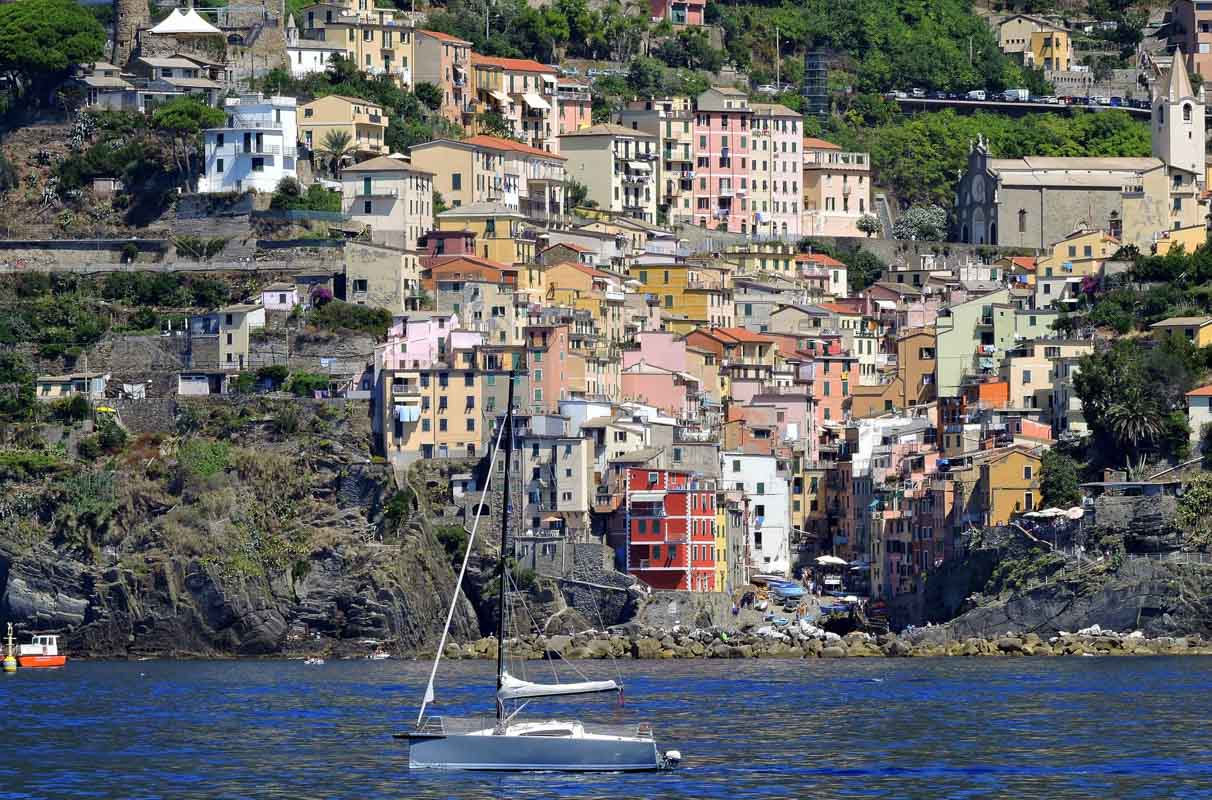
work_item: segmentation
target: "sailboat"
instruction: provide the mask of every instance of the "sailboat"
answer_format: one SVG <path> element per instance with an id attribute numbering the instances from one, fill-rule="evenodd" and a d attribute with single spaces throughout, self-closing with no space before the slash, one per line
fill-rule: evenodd
<path id="1" fill-rule="evenodd" d="M 510 512 L 510 471 L 514 418 L 513 397 L 515 376 L 511 371 L 507 409 L 502 427 L 498 430 L 488 470 L 487 495 L 504 440 L 503 494 L 499 565 L 495 719 L 456 719 L 425 714 L 434 699 L 435 681 L 485 503 L 478 507 L 441 639 L 414 730 L 394 735 L 409 742 L 409 769 L 608 772 L 652 771 L 671 768 L 682 759 L 678 751 L 659 752 L 649 723 L 643 723 L 627 728 L 591 728 L 579 721 L 557 720 L 521 721 L 519 716 L 529 701 L 550 698 L 622 692 L 621 681 L 607 680 L 544 684 L 511 676 L 505 666 L 509 578 L 506 558 Z"/>

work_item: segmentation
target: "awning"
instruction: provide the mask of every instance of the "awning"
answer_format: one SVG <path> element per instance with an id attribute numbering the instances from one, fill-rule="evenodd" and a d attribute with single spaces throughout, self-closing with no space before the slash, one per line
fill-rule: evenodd
<path id="1" fill-rule="evenodd" d="M 542 74 L 542 78 L 544 82 L 555 84 L 557 80 L 555 76 L 548 74 Z"/>
<path id="2" fill-rule="evenodd" d="M 523 99 L 526 105 L 534 109 L 538 109 L 550 111 L 551 107 L 549 103 L 539 96 L 533 93 L 523 93 Z"/>
<path id="3" fill-rule="evenodd" d="M 648 172 L 651 171 L 651 166 L 645 162 L 635 161 L 627 161 L 628 166 L 631 170 Z"/>
<path id="4" fill-rule="evenodd" d="M 662 502 L 667 493 L 663 491 L 640 491 L 631 493 L 630 498 L 632 502 L 648 503 L 655 502 Z"/>
<path id="5" fill-rule="evenodd" d="M 508 105 L 511 101 L 509 95 L 502 91 L 498 90 L 491 90 L 487 93 L 495 100 L 503 105 Z"/>
<path id="6" fill-rule="evenodd" d="M 846 565 L 847 563 L 844 559 L 831 555 L 822 555 L 815 559 L 816 563 L 823 565 Z"/>

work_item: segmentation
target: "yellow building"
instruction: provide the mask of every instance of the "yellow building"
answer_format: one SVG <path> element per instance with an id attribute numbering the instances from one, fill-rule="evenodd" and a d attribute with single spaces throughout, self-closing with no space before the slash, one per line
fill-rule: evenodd
<path id="1" fill-rule="evenodd" d="M 715 507 L 714 538 L 715 538 L 714 549 L 715 586 L 717 591 L 723 591 L 729 586 L 728 581 L 729 574 L 727 553 L 728 543 L 727 537 L 728 521 L 728 512 L 725 503 L 717 501 Z"/>
<path id="2" fill-rule="evenodd" d="M 437 231 L 469 231 L 475 234 L 476 255 L 489 260 L 508 265 L 533 263 L 535 259 L 535 241 L 520 239 L 521 230 L 526 218 L 521 213 L 500 203 L 485 202 L 469 204 L 437 214 Z"/>
<path id="3" fill-rule="evenodd" d="M 1036 278 L 1067 277 L 1081 277 L 1101 274 L 1105 261 L 1111 258 L 1121 247 L 1119 240 L 1103 231 L 1078 231 L 1053 245 L 1051 254 L 1038 259 L 1035 266 L 1035 274 Z"/>
<path id="4" fill-rule="evenodd" d="M 1208 228 L 1203 222 L 1197 224 L 1162 232 L 1161 238 L 1154 243 L 1153 250 L 1156 255 L 1163 256 L 1169 253 L 1172 249 L 1181 246 L 1184 252 L 1189 254 L 1195 251 L 1198 247 L 1206 245 L 1208 241 Z"/>
<path id="5" fill-rule="evenodd" d="M 386 155 L 389 150 L 384 140 L 389 121 L 380 106 L 359 99 L 337 95 L 329 95 L 302 105 L 298 110 L 298 139 L 310 150 L 314 151 L 323 147 L 327 135 L 331 132 L 345 132 L 349 137 L 350 143 L 360 155 Z"/>
<path id="6" fill-rule="evenodd" d="M 1173 317 L 1153 324 L 1151 328 L 1158 338 L 1175 334 L 1183 336 L 1200 348 L 1207 346 L 1212 343 L 1212 317 Z"/>
<path id="7" fill-rule="evenodd" d="M 794 245 L 781 242 L 766 242 L 743 246 L 734 246 L 720 255 L 723 260 L 733 265 L 735 276 L 774 272 L 787 277 L 794 277 L 797 271 L 796 260 L 797 251 Z"/>
<path id="8" fill-rule="evenodd" d="M 325 2 L 303 7 L 301 14 L 302 31 L 304 38 L 332 43 L 343 47 L 345 54 L 361 71 L 373 76 L 383 76 L 402 86 L 412 87 L 413 27 L 405 24 L 405 18 L 397 17 L 394 9 L 376 8 L 372 0 L 347 0 L 343 2 Z"/>
<path id="9" fill-rule="evenodd" d="M 1021 55 L 1024 65 L 1051 71 L 1067 71 L 1073 68 L 1073 51 L 1069 32 L 1062 27 L 1035 16 L 1024 14 L 1015 14 L 999 23 L 999 46 L 1004 53 Z"/>
<path id="10" fill-rule="evenodd" d="M 661 309 L 665 329 L 679 333 L 688 333 L 698 327 L 733 327 L 735 316 L 730 266 L 720 263 L 672 262 L 640 263 L 630 268 L 629 275 L 644 285 L 641 291 L 655 296 Z"/>
<path id="11" fill-rule="evenodd" d="M 380 383 L 380 402 L 377 406 L 385 410 L 380 419 L 380 441 L 384 456 L 406 464 L 418 459 L 454 457 L 474 457 L 481 453 L 488 418 L 484 410 L 481 378 L 475 367 L 474 349 L 452 351 L 447 363 L 439 362 L 416 368 L 383 371 Z"/>
<path id="12" fill-rule="evenodd" d="M 564 262 L 548 266 L 543 270 L 546 281 L 545 304 L 569 306 L 589 311 L 594 320 L 597 334 L 607 342 L 621 344 L 625 336 L 623 277 L 579 263 Z"/>
<path id="13" fill-rule="evenodd" d="M 1024 53 L 1024 60 L 1027 65 L 1040 67 L 1049 71 L 1067 71 L 1072 68 L 1073 50 L 1068 32 L 1056 30 L 1048 31 L 1032 32 L 1029 47 Z"/>
<path id="14" fill-rule="evenodd" d="M 1040 455 L 1024 447 L 1016 446 L 996 451 L 980 460 L 980 486 L 988 516 L 987 524 L 993 526 L 1006 524 L 1016 515 L 1040 507 L 1040 470 L 1042 461 Z"/>

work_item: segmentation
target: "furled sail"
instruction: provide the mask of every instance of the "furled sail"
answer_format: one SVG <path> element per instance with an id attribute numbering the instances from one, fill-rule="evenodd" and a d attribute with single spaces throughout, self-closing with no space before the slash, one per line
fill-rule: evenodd
<path id="1" fill-rule="evenodd" d="M 620 687 L 615 680 L 595 681 L 587 681 L 574 683 L 548 684 L 535 683 L 515 678 L 506 672 L 502 676 L 502 686 L 498 693 L 498 698 L 502 700 L 511 700 L 619 691 Z"/>

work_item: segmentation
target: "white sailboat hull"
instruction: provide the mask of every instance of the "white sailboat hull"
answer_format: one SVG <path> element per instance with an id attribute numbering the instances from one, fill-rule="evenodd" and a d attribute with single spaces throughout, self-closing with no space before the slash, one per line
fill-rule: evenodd
<path id="1" fill-rule="evenodd" d="M 602 772 L 653 771 L 667 767 L 652 738 L 587 733 L 578 723 L 548 723 L 510 725 L 504 733 L 495 733 L 492 728 L 465 733 L 441 733 L 413 732 L 405 735 L 409 742 L 409 769 Z"/>

